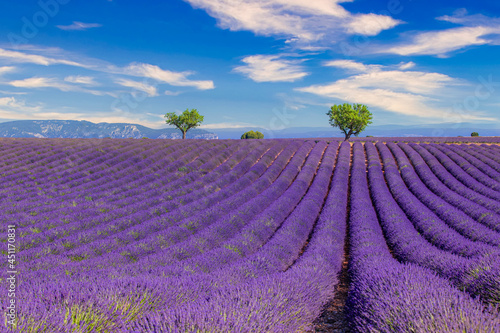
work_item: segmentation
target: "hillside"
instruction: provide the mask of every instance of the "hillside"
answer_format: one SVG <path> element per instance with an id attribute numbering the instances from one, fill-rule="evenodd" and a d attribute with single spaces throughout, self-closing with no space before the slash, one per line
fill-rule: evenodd
<path id="1" fill-rule="evenodd" d="M 94 123 L 87 121 L 61 120 L 25 120 L 0 123 L 0 137 L 15 137 L 20 138 L 25 137 L 48 138 L 103 138 L 107 137 L 114 138 L 141 138 L 145 137 L 155 139 L 178 139 L 182 138 L 181 132 L 175 128 L 153 129 L 138 124 L 116 123 Z M 217 134 L 200 129 L 191 129 L 187 134 L 187 139 L 217 139 Z"/>

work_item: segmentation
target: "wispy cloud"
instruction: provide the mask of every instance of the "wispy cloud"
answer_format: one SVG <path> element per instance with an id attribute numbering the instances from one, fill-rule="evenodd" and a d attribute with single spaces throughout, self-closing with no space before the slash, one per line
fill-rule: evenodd
<path id="1" fill-rule="evenodd" d="M 398 65 L 398 68 L 402 70 L 410 69 L 411 68 L 415 67 L 416 64 L 413 62 L 412 61 L 408 62 L 404 63 L 404 62 Z"/>
<path id="2" fill-rule="evenodd" d="M 136 114 L 119 112 L 109 112 L 83 113 L 66 108 L 59 110 L 47 109 L 44 105 L 30 106 L 21 101 L 16 100 L 14 101 L 0 99 L 0 119 L 11 120 L 45 120 L 49 119 L 58 120 L 84 120 L 96 123 L 129 123 L 138 124 L 152 128 L 164 128 L 165 124 L 164 120 L 154 121 L 150 121 Z"/>
<path id="3" fill-rule="evenodd" d="M 63 91 L 69 91 L 71 86 L 60 82 L 56 78 L 38 77 L 34 77 L 21 80 L 15 80 L 8 83 L 14 87 L 31 88 L 41 88 L 50 87 L 59 89 Z"/>
<path id="4" fill-rule="evenodd" d="M 58 28 L 62 30 L 78 30 L 80 31 L 89 29 L 94 28 L 102 27 L 102 24 L 94 23 L 87 23 L 75 21 L 72 24 L 68 25 L 57 25 Z"/>
<path id="5" fill-rule="evenodd" d="M 111 123 L 131 123 L 143 125 L 152 128 L 165 128 L 165 122 L 162 116 L 158 116 L 158 121 L 151 121 L 145 116 L 130 112 L 119 111 L 103 112 L 83 112 L 72 107 L 55 108 L 47 106 L 41 103 L 33 104 L 29 104 L 25 101 L 14 97 L 2 97 L 0 100 L 0 119 L 7 120 L 45 120 L 49 119 L 60 120 L 84 120 L 96 123 L 104 122 Z"/>
<path id="6" fill-rule="evenodd" d="M 107 92 L 103 92 L 99 91 L 86 89 L 79 86 L 69 84 L 56 78 L 50 77 L 32 77 L 26 79 L 10 81 L 8 84 L 15 87 L 35 89 L 44 88 L 52 88 L 60 90 L 66 92 L 70 92 L 68 91 L 87 93 L 100 96 L 105 95 L 114 95 Z"/>
<path id="7" fill-rule="evenodd" d="M 162 69 L 159 67 L 154 65 L 142 63 L 133 63 L 122 69 L 118 69 L 117 72 L 118 73 L 134 76 L 149 78 L 175 86 L 189 86 L 194 87 L 200 90 L 206 90 L 215 88 L 213 81 L 209 80 L 189 80 L 187 77 L 195 73 L 191 71 L 177 72 Z"/>
<path id="8" fill-rule="evenodd" d="M 128 87 L 141 91 L 145 92 L 147 95 L 151 97 L 158 96 L 157 88 L 155 86 L 147 84 L 147 83 L 130 80 L 121 78 L 115 80 L 116 83 L 123 86 Z"/>
<path id="9" fill-rule="evenodd" d="M 441 57 L 447 57 L 452 52 L 463 49 L 467 47 L 491 44 L 495 45 L 500 43 L 500 19 L 488 17 L 483 15 L 467 15 L 466 10 L 458 10 L 454 15 L 450 16 L 445 15 L 437 18 L 439 20 L 462 25 L 462 26 L 442 30 L 421 32 L 417 32 L 405 35 L 405 40 L 410 39 L 410 42 L 404 41 L 392 46 L 379 46 L 375 52 L 380 53 L 391 53 L 405 56 L 416 55 L 433 55 Z"/>
<path id="10" fill-rule="evenodd" d="M 14 72 L 16 69 L 16 67 L 12 66 L 2 66 L 4 67 L 0 67 L 0 76 L 1 76 L 6 73 Z"/>
<path id="11" fill-rule="evenodd" d="M 367 65 L 351 60 L 331 60 L 333 61 L 328 61 L 323 64 L 324 66 L 331 67 L 335 67 L 344 69 L 349 70 L 355 72 L 372 72 L 381 70 L 382 66 L 380 65 Z"/>
<path id="12" fill-rule="evenodd" d="M 9 96 L 11 97 L 4 97 L 0 98 L 0 119 L 24 119 L 24 116 L 37 114 L 42 109 L 41 105 L 37 105 L 31 106 L 26 104 L 24 100 L 20 100 L 15 97 Z"/>
<path id="13" fill-rule="evenodd" d="M 94 86 L 98 84 L 94 81 L 94 78 L 89 76 L 84 76 L 77 75 L 73 76 L 69 76 L 65 77 L 64 81 L 77 84 L 81 84 L 85 85 Z"/>
<path id="14" fill-rule="evenodd" d="M 15 97 L 4 97 L 0 98 L 0 107 L 7 107 L 15 109 L 22 109 L 20 108 L 26 109 L 27 107 L 24 101 L 16 99 Z M 34 107 L 28 107 L 29 110 L 34 111 L 38 110 L 41 108 L 38 106 Z"/>
<path id="15" fill-rule="evenodd" d="M 490 34 L 500 33 L 500 29 L 495 29 L 488 27 L 479 26 L 475 27 L 462 27 L 438 31 L 426 32 L 417 34 L 413 39 L 411 43 L 394 46 L 380 51 L 380 53 L 392 53 L 405 56 L 412 55 L 436 55 L 444 57 L 450 52 L 458 50 L 469 46 L 489 44 L 491 41 L 483 37 Z"/>
<path id="16" fill-rule="evenodd" d="M 29 63 L 46 66 L 60 64 L 79 67 L 89 67 L 81 63 L 74 61 L 65 59 L 61 59 L 49 57 L 37 54 L 32 54 L 24 52 L 16 51 L 0 48 L 0 59 L 3 59 L 10 63 Z"/>
<path id="17" fill-rule="evenodd" d="M 163 69 L 155 65 L 144 63 L 134 62 L 124 67 L 119 67 L 99 59 L 91 59 L 68 54 L 65 50 L 31 47 L 26 47 L 26 51 L 15 51 L 3 48 L 0 48 L 0 59 L 9 64 L 26 63 L 45 66 L 58 65 L 64 65 L 82 68 L 99 73 L 104 73 L 114 75 L 119 79 L 125 76 L 129 76 L 140 77 L 153 80 L 159 84 L 164 83 L 175 86 L 193 87 L 200 90 L 206 90 L 215 88 L 214 84 L 212 80 L 193 80 L 188 77 L 196 73 L 192 71 L 185 71 L 179 72 Z M 97 85 L 93 77 L 78 74 L 65 77 L 64 82 L 87 85 Z M 16 69 L 12 66 L 0 67 L 0 74 L 10 72 Z M 64 89 L 67 86 L 59 82 L 56 84 Z M 33 83 L 38 80 L 33 79 L 27 83 Z M 53 85 L 53 79 L 46 81 Z M 75 60 L 72 58 L 80 58 Z"/>
<path id="18" fill-rule="evenodd" d="M 401 23 L 401 21 L 396 20 L 389 16 L 382 15 L 372 13 L 368 14 L 361 14 L 352 16 L 352 20 L 346 24 L 347 30 L 350 34 L 356 34 L 368 36 L 373 36 L 378 35 L 381 31 L 390 29 Z"/>
<path id="19" fill-rule="evenodd" d="M 450 87 L 464 85 L 461 81 L 440 73 L 432 73 L 416 71 L 408 71 L 385 66 L 375 65 L 366 65 L 350 61 L 329 61 L 328 66 L 351 69 L 358 68 L 358 74 L 327 84 L 310 86 L 296 89 L 297 91 L 306 92 L 333 99 L 361 103 L 387 111 L 402 115 L 430 118 L 437 118 L 446 119 L 451 112 L 446 108 L 435 103 L 442 98 L 441 94 Z M 462 120 L 492 120 L 492 118 L 484 117 L 478 113 L 474 114 L 462 114 Z"/>
<path id="20" fill-rule="evenodd" d="M 403 22 L 386 15 L 370 14 L 352 14 L 339 4 L 350 0 L 317 0 L 313 1 L 297 0 L 236 0 L 232 1 L 222 0 L 185 0 L 194 7 L 206 10 L 208 14 L 217 19 L 220 27 L 234 31 L 244 30 L 253 32 L 258 35 L 270 36 L 285 38 L 290 42 L 305 47 L 318 46 L 309 44 L 324 40 L 333 43 L 347 34 L 375 35 L 382 31 L 393 27 Z"/>
<path id="21" fill-rule="evenodd" d="M 233 71 L 240 73 L 257 82 L 292 82 L 308 75 L 309 73 L 305 72 L 302 66 L 298 64 L 302 61 L 294 60 L 288 60 L 280 58 L 280 56 L 272 55 L 254 55 L 246 57 L 241 61 L 247 65 L 235 67 Z"/>
<path id="22" fill-rule="evenodd" d="M 26 92 L 14 92 L 10 91 L 0 90 L 0 93 L 6 95 L 25 95 L 28 93 Z"/>

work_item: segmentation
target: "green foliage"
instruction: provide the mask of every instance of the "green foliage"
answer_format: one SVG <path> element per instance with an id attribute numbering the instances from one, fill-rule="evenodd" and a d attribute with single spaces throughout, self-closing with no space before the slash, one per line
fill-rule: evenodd
<path id="1" fill-rule="evenodd" d="M 200 126 L 204 119 L 204 116 L 200 115 L 196 109 L 186 109 L 181 115 L 177 115 L 177 114 L 173 112 L 165 114 L 166 122 L 168 125 L 172 125 L 178 128 L 183 134 L 183 139 L 187 138 L 186 137 L 186 133 L 189 129 L 194 128 Z"/>
<path id="2" fill-rule="evenodd" d="M 472 132 L 471 135 L 471 137 L 478 137 L 479 136 L 478 132 Z"/>
<path id="3" fill-rule="evenodd" d="M 261 132 L 257 131 L 254 132 L 253 130 L 245 133 L 241 136 L 241 139 L 263 139 L 264 137 L 264 136 Z"/>
<path id="4" fill-rule="evenodd" d="M 332 127 L 338 127 L 345 135 L 345 140 L 349 139 L 351 135 L 358 136 L 367 126 L 367 125 L 372 123 L 372 115 L 366 106 L 361 104 L 351 104 L 345 103 L 341 105 L 333 105 L 329 111 L 326 114 L 330 117 L 329 121 Z"/>

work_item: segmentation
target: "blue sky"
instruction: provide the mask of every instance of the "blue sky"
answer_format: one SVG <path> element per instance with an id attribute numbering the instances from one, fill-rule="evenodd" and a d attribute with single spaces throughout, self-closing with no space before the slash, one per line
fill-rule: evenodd
<path id="1" fill-rule="evenodd" d="M 367 104 L 374 116 L 374 125 L 461 122 L 500 123 L 500 5 L 497 1 L 361 0 L 174 0 L 156 1 L 88 0 L 42 0 L 36 1 L 0 2 L 0 121 L 31 119 L 62 119 L 137 123 L 154 128 L 166 127 L 163 117 L 165 113 L 195 108 L 206 117 L 202 128 L 211 129 L 255 126 L 271 129 L 306 126 L 329 126 L 326 113 L 331 105 L 345 102 Z"/>

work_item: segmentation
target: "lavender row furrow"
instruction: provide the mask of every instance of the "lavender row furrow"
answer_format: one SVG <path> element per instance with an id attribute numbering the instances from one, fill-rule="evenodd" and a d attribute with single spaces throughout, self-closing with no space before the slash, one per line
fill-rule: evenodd
<path id="1" fill-rule="evenodd" d="M 417 152 L 412 148 L 405 144 L 399 143 L 398 148 L 403 150 L 410 159 L 415 171 L 418 175 L 421 181 L 435 194 L 453 206 L 461 210 L 479 222 L 496 231 L 500 232 L 500 215 L 485 207 L 496 207 L 500 212 L 500 203 L 488 198 L 483 197 L 471 190 L 460 185 L 456 179 L 445 170 L 435 168 L 440 174 L 440 179 L 446 179 L 446 181 L 440 180 L 432 171 L 429 166 Z M 398 150 L 393 143 L 386 144 L 394 152 Z M 448 187 L 444 184 L 454 184 Z M 400 164 L 400 170 L 403 166 Z"/>
<path id="2" fill-rule="evenodd" d="M 483 174 L 497 182 L 500 182 L 500 173 L 483 161 L 484 158 L 479 158 L 472 155 L 473 152 L 468 151 L 461 148 L 456 145 L 446 145 L 446 149 L 453 152 L 457 155 L 462 158 L 473 166 L 479 171 L 483 173 Z M 462 166 L 465 167 L 465 165 Z"/>
<path id="3" fill-rule="evenodd" d="M 89 193 L 85 198 L 80 199 L 79 195 L 70 196 L 66 196 L 60 199 L 64 200 L 61 204 L 59 200 L 50 200 L 50 204 L 46 205 L 43 205 L 43 201 L 37 200 L 42 207 L 37 210 L 33 210 L 33 206 L 29 205 L 30 199 L 28 198 L 24 198 L 24 200 L 18 201 L 16 203 L 17 210 L 19 210 L 19 206 L 22 206 L 26 201 L 29 204 L 25 206 L 25 214 L 37 215 L 41 212 L 48 212 L 49 215 L 55 213 L 58 208 L 64 208 L 70 206 L 77 206 L 77 204 L 81 205 L 81 200 L 86 201 L 90 199 L 92 202 L 92 198 Z M 37 216 L 36 220 L 42 220 L 47 217 L 42 214 L 39 216 Z M 32 225 L 29 222 L 28 225 Z"/>
<path id="4" fill-rule="evenodd" d="M 473 149 L 478 152 L 482 155 L 487 157 L 489 159 L 497 163 L 500 163 L 500 150 L 494 150 L 490 148 L 493 146 L 487 145 L 473 145 Z M 497 165 L 495 168 L 499 168 Z"/>
<path id="5" fill-rule="evenodd" d="M 392 154 L 388 147 L 380 142 L 375 145 L 382 159 L 385 178 L 396 201 L 414 224 L 419 231 L 429 241 L 440 248 L 465 256 L 478 256 L 500 249 L 500 234 L 475 221 L 470 217 L 433 193 L 421 182 L 403 152 L 393 145 L 394 153 L 397 159 L 400 173 Z M 371 144 L 366 144 L 367 150 L 372 148 Z"/>
<path id="6" fill-rule="evenodd" d="M 239 207 L 257 193 L 253 191 L 260 191 L 271 183 L 279 173 L 287 162 L 289 157 L 286 152 L 282 158 L 279 158 L 278 163 L 274 163 L 261 178 L 260 185 L 258 181 L 252 187 L 235 189 L 244 195 L 237 195 L 207 211 L 204 211 L 183 221 L 183 224 L 192 226 L 192 228 L 188 229 L 178 225 L 161 224 L 156 218 L 146 220 L 136 228 L 132 227 L 125 232 L 114 234 L 109 238 L 113 241 L 109 242 L 106 238 L 71 251 L 69 255 L 87 258 L 85 264 L 91 265 L 95 263 L 99 264 L 102 258 L 97 256 L 94 262 L 89 262 L 88 258 L 93 258 L 96 254 L 105 253 L 107 257 L 117 257 L 119 261 L 128 261 L 128 258 L 136 258 L 143 254 L 147 254 L 155 250 L 155 256 L 160 255 L 162 251 L 158 251 L 159 248 L 167 243 L 175 243 L 181 241 L 185 238 L 206 227 L 224 213 L 230 213 L 226 210 Z M 275 150 L 268 151 L 269 156 L 279 153 L 281 149 L 281 145 L 277 145 Z M 120 246 L 120 255 L 112 251 L 113 246 Z M 153 228 L 150 233 L 145 233 L 140 226 L 145 226 L 144 229 Z M 133 242 L 128 246 L 125 245 L 129 242 Z M 293 153 L 293 148 L 289 153 Z M 147 234 L 147 238 L 142 240 Z M 135 243 L 140 240 L 139 244 Z"/>
<path id="7" fill-rule="evenodd" d="M 490 188 L 496 191 L 500 191 L 500 183 L 495 179 L 487 175 L 479 169 L 474 165 L 470 163 L 467 159 L 461 156 L 447 146 L 434 144 L 428 144 L 431 146 L 440 150 L 441 151 L 452 160 L 466 173 L 481 183 L 485 186 Z M 478 162 L 476 158 L 476 164 Z"/>
<path id="8" fill-rule="evenodd" d="M 36 234 L 32 233 L 23 239 L 23 242 L 36 242 L 33 237 L 37 238 L 41 240 L 45 239 L 49 239 L 53 241 L 57 237 L 67 236 L 66 231 L 71 229 L 72 231 L 83 228 L 87 225 L 80 222 L 80 219 L 76 219 L 70 224 L 66 223 L 62 221 L 56 222 L 58 216 L 62 213 L 64 208 L 56 209 L 52 208 L 48 214 L 40 214 L 39 217 L 41 221 L 37 223 Z M 112 210 L 105 207 L 109 207 L 108 205 L 92 206 L 87 205 L 86 210 L 86 216 L 98 214 L 104 210 L 105 210 L 106 212 Z M 208 161 L 207 163 L 203 165 L 208 171 L 214 168 L 217 163 L 216 163 L 211 166 Z M 74 200 L 74 205 L 81 209 L 82 203 Z M 223 157 L 225 152 L 219 152 L 219 156 Z M 129 205 L 138 200 L 136 199 L 132 201 L 128 201 Z M 135 197 L 129 194 L 130 199 Z M 51 206 L 44 206 L 44 209 L 46 209 Z M 140 193 L 135 193 L 136 198 Z M 140 186 L 144 186 L 143 182 Z M 23 228 L 20 228 L 21 233 Z M 51 229 L 45 232 L 46 229 Z M 88 203 L 84 201 L 83 204 Z M 228 151 L 232 151 L 229 148 Z"/>
<path id="9" fill-rule="evenodd" d="M 156 265 L 161 264 L 164 259 L 162 259 L 164 255 L 171 258 L 170 254 L 175 256 L 175 250 L 162 251 L 157 250 L 170 238 L 172 242 L 179 242 L 185 237 L 189 237 L 194 231 L 188 232 L 183 228 L 176 227 L 172 228 L 165 228 L 158 224 L 158 221 L 152 220 L 150 225 L 158 227 L 157 231 L 149 233 L 147 239 L 141 240 L 138 234 L 139 243 L 134 242 L 127 246 L 121 245 L 120 253 L 109 251 L 110 242 L 102 241 L 92 246 L 81 249 L 90 255 L 84 261 L 78 264 L 69 265 L 65 266 L 74 273 L 82 274 L 82 271 L 92 270 L 104 260 L 108 262 L 119 263 L 129 263 L 128 258 L 141 259 L 141 266 L 134 269 L 137 272 L 148 268 L 149 266 L 144 264 L 144 255 L 154 253 L 154 260 Z M 289 158 L 298 148 L 296 144 L 292 142 L 287 150 L 279 156 L 275 163 L 272 165 L 260 179 L 263 185 L 271 184 L 286 164 Z M 300 166 L 307 152 L 311 149 L 310 145 L 303 145 L 300 151 L 294 155 L 294 160 L 287 167 L 284 173 L 296 172 Z M 197 228 L 202 230 L 210 225 L 217 218 L 206 218 L 207 215 L 211 215 L 209 211 L 193 217 L 193 221 L 199 220 Z M 234 197 L 241 202 L 233 202 L 233 205 L 225 205 L 229 208 L 234 207 L 239 207 L 253 196 L 248 194 L 245 190 L 245 195 Z M 219 217 L 223 212 L 227 214 L 222 216 L 222 223 L 226 215 L 228 217 L 235 216 L 234 213 L 221 211 L 221 207 L 217 206 L 211 211 L 217 212 Z M 95 257 L 91 255 L 98 248 L 103 248 L 106 247 L 106 255 Z M 44 260 L 45 267 L 50 267 L 51 263 L 58 261 L 52 258 L 48 261 Z M 122 233 L 121 237 L 128 236 Z M 272 197 L 271 201 L 266 204 L 272 203 Z"/>
<path id="10" fill-rule="evenodd" d="M 161 150 L 155 153 L 150 152 L 152 156 L 133 164 L 133 167 L 115 172 L 115 179 L 107 182 L 105 177 L 102 181 L 106 182 L 106 186 L 94 186 L 98 188 L 92 191 L 91 200 L 95 201 L 119 192 L 121 196 L 125 196 L 130 198 L 134 195 L 133 190 L 137 191 L 136 196 L 143 191 L 148 190 L 147 183 L 161 178 L 163 182 L 168 182 L 182 177 L 185 173 L 178 173 L 165 170 L 167 165 L 174 159 L 181 163 L 186 156 L 179 158 L 176 156 L 165 155 L 166 152 Z M 219 150 L 223 148 L 224 144 L 220 144 L 219 146 L 204 153 L 195 160 L 197 164 L 201 163 L 205 160 L 216 155 L 222 155 Z M 78 191 L 68 191 L 60 200 L 69 202 L 82 196 Z M 53 207 L 43 207 L 45 211 L 53 211 Z M 88 185 L 89 179 L 83 178 L 80 183 L 86 182 Z M 105 199 L 108 204 L 114 200 Z M 121 178 L 120 174 L 127 174 Z M 107 169 L 107 172 L 116 171 Z M 159 188 L 159 185 L 154 186 Z M 135 189 L 140 187 L 140 190 Z M 192 158 L 192 154 L 191 156 L 187 158 Z"/>
<path id="11" fill-rule="evenodd" d="M 366 142 L 365 147 L 368 154 L 368 175 L 370 190 L 379 219 L 389 244 L 397 257 L 401 260 L 413 263 L 432 269 L 440 276 L 448 279 L 459 288 L 464 289 L 472 295 L 478 295 L 487 303 L 495 303 L 500 301 L 500 255 L 496 253 L 475 258 L 465 258 L 439 249 L 431 245 L 415 230 L 413 225 L 395 201 L 386 185 L 379 157 L 373 144 Z"/>
<path id="12" fill-rule="evenodd" d="M 445 154 L 441 151 L 432 146 L 421 144 L 423 145 L 410 144 L 411 147 L 421 154 L 428 163 L 428 158 L 426 152 L 432 154 L 439 163 L 433 163 L 433 166 L 429 165 L 435 172 L 435 168 L 444 169 L 455 178 L 459 182 L 452 185 L 448 185 L 452 182 L 447 182 L 445 178 L 441 178 L 437 172 L 434 173 L 448 186 L 453 186 L 454 191 L 456 187 L 468 188 L 490 199 L 493 199 L 496 203 L 500 202 L 500 194 L 496 191 L 479 182 L 468 174 L 463 170 Z M 455 190 L 459 192 L 459 189 Z"/>
<path id="13" fill-rule="evenodd" d="M 63 171 L 69 169 L 64 165 L 60 165 L 60 162 L 58 158 L 54 158 L 54 155 L 68 156 L 68 151 L 63 151 L 58 154 L 51 154 L 49 160 L 43 160 L 35 164 L 30 164 L 30 169 L 24 171 L 28 173 L 30 172 L 39 178 L 53 176 L 53 171 L 63 170 Z M 92 154 L 83 155 L 79 161 L 79 165 L 75 164 L 71 166 L 81 168 L 82 164 L 89 162 L 103 154 L 110 154 L 113 156 L 121 156 L 121 158 L 126 158 L 127 156 L 126 152 L 128 152 L 134 148 L 136 149 L 140 149 L 142 145 L 138 143 L 134 145 L 130 145 L 118 151 L 114 149 L 106 149 L 106 146 L 99 146 L 99 148 L 95 147 L 97 146 L 84 147 L 83 152 L 90 150 Z M 22 173 L 16 172 L 9 179 L 18 179 L 24 175 Z"/>
<path id="14" fill-rule="evenodd" d="M 483 163 L 489 168 L 495 171 L 495 176 L 498 176 L 500 173 L 500 159 L 494 155 L 490 154 L 485 150 L 480 148 L 475 145 L 474 146 L 464 145 L 453 145 L 457 152 L 467 153 Z"/>
<path id="15" fill-rule="evenodd" d="M 289 165 L 271 187 L 261 194 L 261 198 L 254 198 L 245 205 L 249 207 L 256 206 L 261 202 L 270 201 L 265 208 L 253 217 L 239 216 L 223 219 L 230 225 L 217 231 L 221 234 L 216 234 L 217 230 L 207 230 L 212 238 L 203 237 L 200 246 L 192 240 L 180 249 L 172 249 L 163 256 L 150 256 L 150 262 L 159 260 L 160 264 L 165 264 L 163 257 L 174 258 L 166 262 L 172 266 L 161 269 L 169 275 L 192 274 L 198 272 L 209 272 L 226 267 L 231 263 L 232 268 L 234 260 L 240 260 L 241 265 L 246 265 L 249 260 L 243 258 L 253 255 L 261 258 L 260 254 L 254 254 L 258 249 L 261 253 L 266 243 L 275 232 L 282 227 L 289 214 L 293 212 L 295 207 L 306 193 L 308 184 L 314 176 L 315 167 L 313 165 L 318 162 L 325 147 L 323 144 L 318 143 L 308 157 L 305 165 L 301 167 L 300 173 L 295 177 L 301 164 L 301 154 L 296 155 L 297 159 L 291 161 Z M 330 161 L 326 162 L 322 172 L 324 174 L 329 165 L 334 166 L 330 156 L 335 156 L 337 144 L 332 144 L 325 154 Z M 233 224 L 238 224 L 238 230 L 233 230 Z M 185 253 L 194 258 L 186 260 Z M 213 245 L 220 245 L 217 249 Z M 193 252 L 199 256 L 192 256 Z M 327 182 L 323 186 L 329 186 Z M 185 256 L 180 256 L 181 252 Z M 247 269 L 242 267 L 237 269 Z"/>
<path id="16" fill-rule="evenodd" d="M 340 159 L 341 166 L 336 165 L 334 179 L 339 186 L 333 185 L 308 246 L 303 254 L 290 269 L 285 272 L 263 274 L 257 277 L 234 275 L 233 271 L 219 276 L 216 283 L 223 286 L 207 294 L 204 289 L 196 303 L 187 305 L 190 310 L 186 313 L 186 306 L 178 306 L 152 314 L 133 323 L 131 330 L 157 329 L 174 330 L 189 327 L 204 329 L 214 328 L 221 331 L 227 331 L 233 329 L 280 332 L 295 332 L 310 331 L 312 328 L 310 324 L 321 312 L 325 304 L 333 295 L 335 286 L 338 282 L 337 275 L 342 264 L 345 230 L 347 198 L 347 184 L 349 173 L 349 150 L 346 159 Z M 255 320 L 247 321 L 241 319 L 247 317 L 250 313 L 254 319 L 261 314 L 266 313 L 264 325 Z M 219 321 L 214 313 L 227 313 L 227 320 Z M 260 300 L 257 302 L 245 302 L 256 297 Z M 271 307 L 266 311 L 262 312 L 262 306 Z M 227 281 L 237 287 L 230 288 Z M 209 298 L 203 298 L 208 294 Z"/>
<path id="17" fill-rule="evenodd" d="M 350 181 L 351 189 L 349 225 L 350 251 L 349 269 L 351 282 L 346 306 L 349 320 L 354 331 L 359 332 L 445 332 L 471 331 L 492 332 L 500 328 L 500 320 L 495 310 L 485 311 L 483 305 L 450 285 L 448 281 L 437 276 L 432 272 L 416 265 L 399 263 L 391 256 L 383 235 L 370 195 L 366 178 L 365 156 L 361 144 L 355 142 Z"/>
<path id="18" fill-rule="evenodd" d="M 38 184 L 42 183 L 49 186 L 55 186 L 55 191 L 60 189 L 61 185 L 65 188 L 69 188 L 73 186 L 74 183 L 88 182 L 88 180 L 98 178 L 100 174 L 106 174 L 105 171 L 108 171 L 111 166 L 115 167 L 127 165 L 133 165 L 128 161 L 123 161 L 123 157 L 128 155 L 117 155 L 113 154 L 110 156 L 102 152 L 94 154 L 86 155 L 85 154 L 83 159 L 79 160 L 79 164 L 73 163 L 71 168 L 63 170 L 58 173 L 47 172 L 39 174 L 33 174 L 30 179 L 33 178 L 31 182 L 33 187 L 38 187 Z M 62 179 L 57 182 L 46 182 L 44 178 L 55 178 Z M 57 195 L 53 189 L 50 194 Z M 45 191 L 51 190 L 51 188 L 45 188 Z M 79 173 L 74 171 L 78 170 L 83 170 Z M 24 187 L 28 190 L 28 185 Z M 10 195 L 15 194 L 11 192 Z M 34 193 L 30 196 L 33 197 Z M 115 158 L 111 158 L 112 155 Z"/>
<path id="19" fill-rule="evenodd" d="M 164 216 L 161 223 L 165 225 L 172 224 L 168 217 L 176 212 L 176 208 L 186 204 L 181 210 L 180 217 L 184 216 L 181 212 L 193 212 L 205 208 L 208 200 L 212 202 L 217 202 L 220 197 L 229 196 L 235 191 L 241 190 L 241 185 L 247 186 L 251 184 L 251 180 L 259 176 L 251 170 L 259 170 L 263 172 L 267 166 L 274 160 L 275 156 L 282 149 L 281 145 L 276 145 L 274 150 L 268 151 L 265 156 L 270 156 L 259 162 L 249 170 L 256 157 L 262 154 L 262 151 L 256 150 L 229 173 L 219 180 L 217 185 L 223 186 L 228 185 L 223 191 L 213 191 L 214 186 L 212 186 L 211 195 L 207 196 L 207 188 L 191 193 L 187 195 L 186 202 L 182 202 L 182 197 L 175 201 L 170 201 L 164 206 L 154 208 L 154 210 L 139 210 L 133 205 L 126 205 L 120 210 L 115 210 L 107 213 L 102 218 L 97 220 L 90 218 L 91 228 L 87 228 L 80 232 L 61 239 L 50 247 L 50 251 L 57 253 L 63 252 L 69 248 L 72 249 L 79 244 L 86 244 L 89 249 L 89 243 L 106 238 L 115 233 L 126 229 L 136 224 L 141 223 L 151 218 L 156 218 L 156 211 L 162 211 Z M 19 256 L 25 260 L 41 255 L 37 248 L 22 252 Z M 150 200 L 136 205 L 149 206 L 153 205 L 156 197 L 152 196 Z M 165 207 L 169 210 L 170 214 L 165 214 Z M 242 173 L 247 173 L 241 179 Z M 95 255 L 95 250 L 89 251 Z M 112 221 L 111 223 L 103 223 L 101 222 Z"/>

